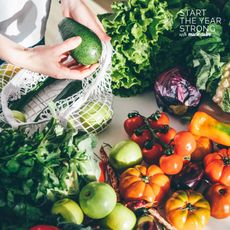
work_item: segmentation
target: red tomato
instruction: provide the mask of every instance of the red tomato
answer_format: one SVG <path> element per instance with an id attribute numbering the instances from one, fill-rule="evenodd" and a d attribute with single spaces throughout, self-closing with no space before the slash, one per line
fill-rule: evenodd
<path id="1" fill-rule="evenodd" d="M 54 226 L 46 225 L 38 225 L 33 227 L 32 227 L 28 230 L 60 230 L 60 229 Z"/>
<path id="2" fill-rule="evenodd" d="M 192 154 L 192 152 L 194 152 L 196 148 L 196 141 L 194 137 L 191 132 L 185 131 L 180 131 L 182 132 L 178 132 L 174 138 L 174 143 L 175 147 L 174 148 L 175 154 L 181 155 L 183 156 L 187 156 Z"/>
<path id="3" fill-rule="evenodd" d="M 171 128 L 170 127 L 167 133 L 157 133 L 157 135 L 161 141 L 165 143 L 166 144 L 167 144 L 172 140 L 173 140 L 176 134 L 176 133 L 175 129 Z"/>
<path id="4" fill-rule="evenodd" d="M 157 111 L 157 112 L 151 115 L 148 119 L 149 122 L 152 128 L 156 128 L 154 129 L 162 127 L 164 125 L 169 125 L 170 123 L 168 116 L 167 117 L 166 113 Z"/>
<path id="5" fill-rule="evenodd" d="M 140 132 L 137 132 L 132 134 L 131 139 L 135 142 L 141 147 L 143 147 L 146 141 L 151 140 L 152 138 L 151 134 L 149 130 L 145 130 L 139 133 Z"/>
<path id="6" fill-rule="evenodd" d="M 160 162 L 159 161 L 159 159 L 162 154 L 163 149 L 161 145 L 156 143 L 156 144 L 148 146 L 146 144 L 145 146 L 142 150 L 142 153 L 144 161 L 149 164 L 156 163 Z"/>
<path id="7" fill-rule="evenodd" d="M 134 133 L 134 131 L 144 125 L 144 121 L 141 115 L 137 113 L 129 113 L 128 115 L 128 119 L 125 120 L 124 124 L 124 128 L 127 134 L 130 136 Z"/>
<path id="8" fill-rule="evenodd" d="M 165 174 L 172 175 L 178 174 L 182 169 L 183 167 L 183 158 L 181 156 L 174 154 L 170 154 L 172 155 L 165 155 L 161 156 L 160 161 L 160 167 Z"/>

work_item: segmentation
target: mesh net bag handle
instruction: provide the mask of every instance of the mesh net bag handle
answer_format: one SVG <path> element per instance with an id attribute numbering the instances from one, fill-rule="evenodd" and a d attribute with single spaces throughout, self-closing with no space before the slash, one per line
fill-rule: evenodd
<path id="1" fill-rule="evenodd" d="M 75 102 L 62 113 L 60 114 L 60 118 L 65 120 L 68 116 L 72 114 L 76 114 L 82 107 L 89 103 L 93 100 L 98 102 L 102 102 L 108 105 L 112 102 L 112 95 L 110 71 L 111 67 L 111 62 L 113 51 L 112 47 L 110 43 L 107 43 L 106 48 L 107 52 L 106 53 L 106 57 L 103 64 L 97 73 L 97 77 L 92 79 L 90 78 L 86 78 L 83 82 L 83 90 L 78 94 L 82 96 L 77 100 L 75 100 Z"/>
<path id="2" fill-rule="evenodd" d="M 111 66 L 113 50 L 110 42 L 103 43 L 103 49 L 98 68 L 94 73 L 82 80 L 82 90 L 81 90 L 69 97 L 52 103 L 57 115 L 64 124 L 70 117 L 74 124 L 75 128 L 81 128 L 88 132 L 100 132 L 108 123 L 108 119 L 101 118 L 100 122 L 96 126 L 87 121 L 87 119 L 81 119 L 83 113 L 92 120 L 87 113 L 96 110 L 95 112 L 106 109 L 106 113 L 111 117 L 113 113 L 112 108 L 112 103 L 111 74 Z M 45 81 L 48 76 L 22 69 L 3 89 L 1 95 L 1 101 L 2 111 L 6 122 L 14 128 L 18 128 L 20 126 L 38 125 L 49 120 L 52 115 L 52 111 L 48 106 L 53 98 L 49 98 L 45 101 L 40 98 L 42 104 L 46 102 L 47 108 L 42 111 L 37 121 L 28 119 L 26 122 L 20 122 L 14 118 L 12 111 L 9 108 L 9 101 L 20 99 L 22 95 L 25 95 L 29 92 L 41 81 Z"/>

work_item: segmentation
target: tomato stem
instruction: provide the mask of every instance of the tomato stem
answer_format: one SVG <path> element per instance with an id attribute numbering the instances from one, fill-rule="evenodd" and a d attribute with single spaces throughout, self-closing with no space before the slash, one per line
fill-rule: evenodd
<path id="1" fill-rule="evenodd" d="M 230 165 L 230 158 L 229 157 L 225 157 L 224 156 L 223 161 L 225 165 L 226 166 Z"/>
<path id="2" fill-rule="evenodd" d="M 155 129 L 152 128 L 148 119 L 152 119 L 152 117 L 157 116 L 161 116 L 161 112 L 159 111 L 155 111 L 157 112 L 153 114 L 148 118 L 140 114 L 137 115 L 140 116 L 141 116 L 143 120 L 145 125 L 135 130 L 135 134 L 138 136 L 140 136 L 145 129 L 149 130 L 152 138 L 151 143 L 150 143 L 146 143 L 147 145 L 147 149 L 151 149 L 153 145 L 155 143 L 156 143 L 160 144 L 163 148 L 166 155 L 170 155 L 173 153 L 173 149 L 172 144 L 171 146 L 172 140 L 170 143 L 166 144 L 160 140 L 156 133 L 159 132 L 166 134 L 169 130 L 169 125 L 163 125 L 162 127 Z M 152 144 L 151 148 L 150 146 L 151 144 Z"/>
<path id="3" fill-rule="evenodd" d="M 137 112 L 128 113 L 128 118 L 132 118 L 138 116 L 142 116 L 138 113 L 140 112 L 135 111 Z"/>
<path id="4" fill-rule="evenodd" d="M 149 150 L 153 147 L 153 143 L 154 144 L 152 140 L 148 140 L 150 141 L 146 141 L 144 145 L 144 147 L 148 150 Z"/>
<path id="5" fill-rule="evenodd" d="M 148 176 L 144 176 L 141 178 L 145 183 L 149 183 L 149 177 Z"/>
<path id="6" fill-rule="evenodd" d="M 160 140 L 158 136 L 156 134 L 156 130 L 152 129 L 150 124 L 147 118 L 145 117 L 143 117 L 144 123 L 145 123 L 147 128 L 150 132 L 153 140 L 154 141 L 158 142 L 161 146 L 162 145 L 163 148 L 167 148 L 167 145 L 161 141 Z"/>
<path id="7" fill-rule="evenodd" d="M 186 206 L 186 209 L 190 210 L 188 211 L 193 211 L 197 209 L 190 203 L 189 202 Z"/>
<path id="8" fill-rule="evenodd" d="M 152 114 L 149 118 L 155 121 L 159 120 L 159 119 L 161 116 L 161 112 L 157 110 L 156 112 Z"/>
<path id="9" fill-rule="evenodd" d="M 220 189 L 219 192 L 219 194 L 224 195 L 225 195 L 227 191 L 225 190 L 227 189 Z"/>
<path id="10" fill-rule="evenodd" d="M 164 151 L 164 154 L 168 156 L 172 155 L 174 152 L 174 151 L 172 146 L 168 146 Z"/>

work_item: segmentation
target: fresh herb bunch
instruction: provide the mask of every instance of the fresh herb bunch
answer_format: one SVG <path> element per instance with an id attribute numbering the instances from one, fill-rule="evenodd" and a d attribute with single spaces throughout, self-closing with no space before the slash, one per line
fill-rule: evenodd
<path id="1" fill-rule="evenodd" d="M 50 214 L 50 205 L 55 201 L 64 197 L 72 197 L 76 198 L 81 186 L 90 181 L 97 180 L 100 174 L 98 163 L 94 160 L 92 148 L 96 145 L 94 138 L 84 133 L 78 133 L 70 126 L 65 130 L 56 119 L 51 119 L 42 132 L 36 132 L 32 137 L 28 137 L 21 131 L 15 131 L 11 129 L 3 129 L 0 135 L 1 146 L 0 149 L 0 212 L 1 218 L 0 229 L 6 226 L 17 226 L 8 229 L 18 229 L 22 225 L 29 226 L 40 221 L 46 222 Z"/>

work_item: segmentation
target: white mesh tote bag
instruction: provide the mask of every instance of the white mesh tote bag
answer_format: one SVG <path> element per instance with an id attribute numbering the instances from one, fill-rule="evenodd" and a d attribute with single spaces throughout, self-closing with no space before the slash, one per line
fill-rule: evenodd
<path id="1" fill-rule="evenodd" d="M 26 115 L 26 121 L 24 122 L 15 119 L 13 112 L 9 107 L 10 102 L 18 100 L 28 93 L 32 92 L 37 85 L 47 80 L 48 76 L 22 69 L 3 87 L 1 94 L 1 99 L 2 115 L 4 116 L 5 122 L 14 128 L 18 128 L 20 126 L 27 126 L 33 129 L 40 126 L 52 117 L 52 108 L 63 124 L 66 124 L 69 119 L 76 129 L 81 129 L 91 133 L 97 133 L 101 131 L 109 124 L 113 114 L 112 105 L 113 96 L 111 86 L 111 65 L 113 50 L 110 42 L 103 43 L 103 49 L 98 68 L 94 73 L 82 80 L 82 89 L 79 91 L 64 99 L 53 101 L 53 99 L 72 81 L 62 80 L 57 80 L 55 81 L 33 97 L 28 104 L 24 107 L 22 112 Z"/>

